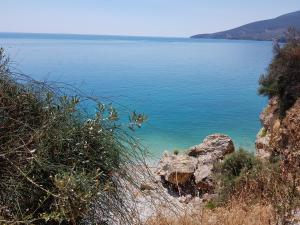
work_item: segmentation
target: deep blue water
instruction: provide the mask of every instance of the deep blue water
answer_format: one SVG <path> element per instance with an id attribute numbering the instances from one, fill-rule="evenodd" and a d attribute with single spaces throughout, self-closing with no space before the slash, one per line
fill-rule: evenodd
<path id="1" fill-rule="evenodd" d="M 272 42 L 218 40 L 196 40 L 181 38 L 159 38 L 137 37 L 66 35 L 2 34 L 0 36 L 0 45 L 5 47 L 13 61 L 13 66 L 37 79 L 66 82 L 80 88 L 88 94 L 93 96 L 97 96 L 105 102 L 113 101 L 124 116 L 129 112 L 122 105 L 131 110 L 135 110 L 146 113 L 150 118 L 147 124 L 140 130 L 136 134 L 149 149 L 158 156 L 165 150 L 183 149 L 201 142 L 205 136 L 217 132 L 229 134 L 234 140 L 236 146 L 241 146 L 253 151 L 255 137 L 260 127 L 259 115 L 267 100 L 257 95 L 258 78 L 266 69 L 272 57 Z"/>

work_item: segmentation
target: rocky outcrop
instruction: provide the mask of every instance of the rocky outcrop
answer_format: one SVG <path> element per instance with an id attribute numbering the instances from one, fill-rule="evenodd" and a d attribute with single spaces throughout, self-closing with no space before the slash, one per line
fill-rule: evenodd
<path id="1" fill-rule="evenodd" d="M 256 137 L 256 144 L 255 142 L 256 148 L 256 156 L 262 159 L 268 159 L 271 155 L 270 151 L 267 150 L 269 146 L 270 140 L 270 134 L 263 126 L 259 132 Z"/>
<path id="2" fill-rule="evenodd" d="M 197 159 L 183 154 L 177 155 L 171 154 L 166 152 L 163 156 L 159 163 L 158 168 L 157 174 L 167 181 L 175 185 L 182 185 L 189 181 L 197 167 L 197 163 L 198 163 Z"/>
<path id="3" fill-rule="evenodd" d="M 229 136 L 221 134 L 213 134 L 204 139 L 203 143 L 192 147 L 185 152 L 175 155 L 176 154 L 165 153 L 158 165 L 158 168 L 156 174 L 160 176 L 162 182 L 169 184 L 174 188 L 174 186 L 178 188 L 184 193 L 194 194 L 199 193 L 205 193 L 212 190 L 212 174 L 213 166 L 217 161 L 222 160 L 224 156 L 234 151 L 234 145 L 232 140 Z M 188 189 L 190 191 L 184 191 L 184 189 Z"/>
<path id="4" fill-rule="evenodd" d="M 297 179 L 300 184 L 299 178 L 300 170 L 300 98 L 295 103 L 286 113 L 285 117 L 278 123 L 273 124 L 276 128 L 273 132 L 271 138 L 270 145 L 270 149 L 281 157 L 282 161 L 282 168 L 284 173 L 291 176 L 297 174 Z"/>
<path id="5" fill-rule="evenodd" d="M 261 131 L 257 136 L 256 145 L 256 154 L 261 158 L 268 158 L 272 155 L 278 155 L 283 161 L 285 165 L 284 169 L 291 171 L 293 167 L 298 169 L 297 162 L 300 162 L 300 98 L 295 103 L 286 113 L 284 118 L 280 119 L 279 114 L 279 103 L 276 97 L 270 100 L 268 105 L 262 113 L 261 113 L 260 117 L 263 127 Z"/>
<path id="6" fill-rule="evenodd" d="M 272 150 L 270 147 L 271 140 L 273 135 L 276 130 L 278 130 L 280 122 L 279 117 L 279 105 L 278 98 L 276 97 L 272 97 L 274 98 L 270 99 L 268 105 L 260 115 L 260 119 L 261 123 L 263 126 L 261 130 L 259 132 L 256 138 L 256 154 L 259 158 L 263 159 L 267 159 L 271 156 L 272 152 Z"/>
<path id="7" fill-rule="evenodd" d="M 284 117 L 280 119 L 279 112 L 279 101 L 276 96 L 269 101 L 268 105 L 261 114 L 260 117 L 263 127 L 257 136 L 256 145 L 256 153 L 258 157 L 265 159 L 280 160 L 280 164 L 281 174 L 287 182 L 290 182 L 297 186 L 296 190 L 300 191 L 300 181 L 299 177 L 300 171 L 300 99 L 297 100 L 292 107 L 287 110 Z M 300 224 L 300 216 L 299 209 L 294 209 L 291 214 L 287 224 Z"/>
<path id="8" fill-rule="evenodd" d="M 189 156 L 198 157 L 202 155 L 208 156 L 210 157 L 205 159 L 210 160 L 214 161 L 219 159 L 223 159 L 224 155 L 234 152 L 234 147 L 232 139 L 229 136 L 221 134 L 214 134 L 206 137 L 200 145 L 197 145 L 190 148 L 187 153 Z"/>

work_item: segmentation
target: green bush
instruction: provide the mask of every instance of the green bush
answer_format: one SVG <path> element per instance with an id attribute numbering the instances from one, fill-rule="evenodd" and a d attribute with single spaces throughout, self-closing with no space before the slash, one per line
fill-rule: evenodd
<path id="1" fill-rule="evenodd" d="M 211 200 L 207 202 L 205 206 L 206 208 L 212 210 L 216 208 L 217 206 L 213 200 Z"/>
<path id="2" fill-rule="evenodd" d="M 254 172 L 259 166 L 259 162 L 253 154 L 246 151 L 242 149 L 229 155 L 221 162 L 216 165 L 215 164 L 214 173 L 215 174 L 214 179 L 216 184 L 218 196 L 216 200 L 217 204 L 221 204 L 226 203 L 235 192 L 235 188 L 237 184 L 242 178 L 250 173 Z"/>
<path id="3" fill-rule="evenodd" d="M 279 219 L 283 220 L 289 216 L 293 209 L 300 207 L 300 197 L 299 192 L 297 189 L 299 182 L 298 178 L 287 174 L 280 166 L 280 161 L 273 162 L 269 161 L 259 161 L 254 155 L 243 150 L 240 150 L 227 156 L 223 162 L 218 163 L 215 168 L 215 175 L 214 179 L 216 184 L 216 191 L 217 195 L 210 204 L 210 206 L 215 205 L 219 206 L 228 204 L 231 202 L 241 202 L 249 205 L 258 203 L 261 204 L 272 205 Z"/>
<path id="4" fill-rule="evenodd" d="M 273 60 L 268 69 L 268 72 L 260 77 L 259 84 L 259 94 L 270 97 L 279 96 L 280 111 L 280 115 L 284 117 L 286 110 L 290 108 L 300 96 L 300 34 L 294 30 L 290 29 L 288 34 L 287 43 L 281 48 L 279 44 L 275 42 L 274 49 L 274 56 Z"/>
<path id="5" fill-rule="evenodd" d="M 97 205 L 98 209 L 106 219 L 112 215 L 121 217 L 125 215 L 124 211 L 128 210 L 127 216 L 130 216 L 129 209 L 124 208 L 119 197 L 125 190 L 119 189 L 119 178 L 133 182 L 130 172 L 136 164 L 143 165 L 143 150 L 125 128 L 118 124 L 118 112 L 110 105 L 106 106 L 96 102 L 92 102 L 96 112 L 94 116 L 87 116 L 82 108 L 82 102 L 90 99 L 77 96 L 61 95 L 64 91 L 33 80 L 25 76 L 12 73 L 9 69 L 9 59 L 4 55 L 4 50 L 0 48 L 0 204 L 0 223 L 39 224 L 80 224 L 90 212 L 92 203 L 103 200 L 104 204 Z M 146 116 L 134 112 L 130 118 L 130 130 L 140 126 Z M 128 220 L 128 218 L 118 218 L 119 221 Z M 100 224 L 104 221 L 96 221 Z M 104 200 L 100 198 L 106 196 Z"/>

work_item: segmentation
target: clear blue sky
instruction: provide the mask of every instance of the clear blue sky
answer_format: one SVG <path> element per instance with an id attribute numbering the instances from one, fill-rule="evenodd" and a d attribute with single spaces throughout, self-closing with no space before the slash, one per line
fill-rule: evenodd
<path id="1" fill-rule="evenodd" d="M 290 12 L 300 10 L 300 0 L 188 0 L 0 0 L 1 14 L 0 32 L 26 32 L 59 33 L 100 34 L 125 35 L 162 36 L 188 36 L 199 33 L 213 32 L 235 27 L 241 25 L 258 20 L 272 18 Z"/>

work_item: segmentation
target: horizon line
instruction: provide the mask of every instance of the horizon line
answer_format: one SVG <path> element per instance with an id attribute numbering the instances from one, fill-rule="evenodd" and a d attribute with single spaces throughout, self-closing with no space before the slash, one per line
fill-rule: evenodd
<path id="1" fill-rule="evenodd" d="M 97 36 L 116 37 L 129 37 L 152 38 L 185 38 L 189 39 L 191 37 L 189 36 L 164 36 L 146 35 L 135 35 L 117 34 L 100 34 L 82 33 L 63 33 L 45 32 L 24 32 L 6 31 L 0 31 L 0 34 L 15 34 L 38 35 L 55 35 L 78 36 L 93 36 L 97 37 Z"/>

